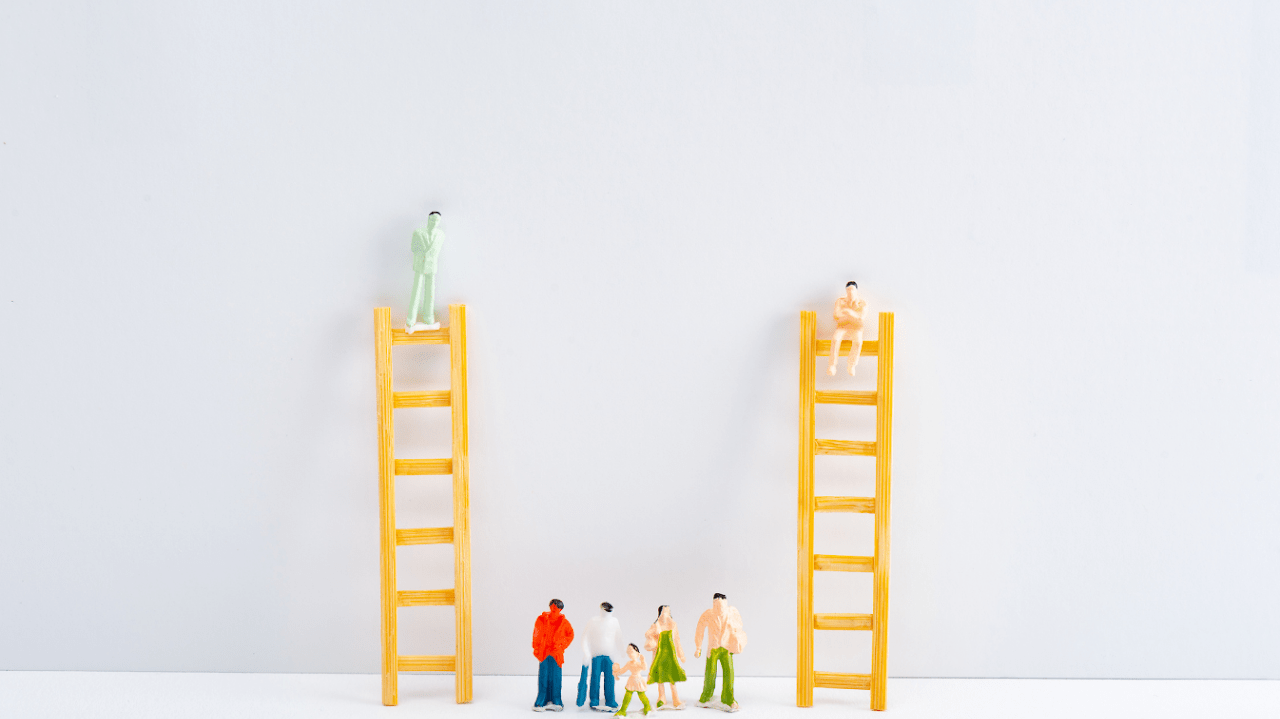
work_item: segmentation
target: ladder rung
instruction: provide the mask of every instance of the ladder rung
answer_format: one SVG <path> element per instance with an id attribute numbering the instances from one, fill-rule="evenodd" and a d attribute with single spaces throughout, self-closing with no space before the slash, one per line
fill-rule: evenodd
<path id="1" fill-rule="evenodd" d="M 878 355 L 878 340 L 863 340 L 860 357 L 874 356 Z M 830 340 L 817 340 L 815 356 L 829 356 L 831 343 Z M 847 356 L 851 349 L 852 345 L 850 340 L 842 340 L 840 348 L 839 356 Z"/>
<path id="2" fill-rule="evenodd" d="M 399 655 L 397 659 L 399 671 L 455 671 L 455 656 L 451 655 Z"/>
<path id="3" fill-rule="evenodd" d="M 815 404 L 866 405 L 875 406 L 877 402 L 876 393 L 872 391 L 820 391 L 815 391 Z"/>
<path id="4" fill-rule="evenodd" d="M 449 327 L 443 327 L 435 330 L 421 330 L 410 335 L 403 329 L 392 329 L 392 345 L 413 344 L 449 344 Z"/>
<path id="5" fill-rule="evenodd" d="M 815 454 L 822 455 L 876 456 L 876 442 L 822 439 L 815 439 Z"/>
<path id="6" fill-rule="evenodd" d="M 454 531 L 452 527 L 428 528 L 400 529 L 396 530 L 396 542 L 398 546 L 431 544 L 452 543 L 454 539 Z"/>
<path id="7" fill-rule="evenodd" d="M 393 392 L 393 404 L 394 408 L 417 407 L 450 407 L 450 391 L 425 391 L 423 392 Z"/>
<path id="8" fill-rule="evenodd" d="M 858 674 L 823 672 L 814 671 L 813 676 L 813 686 L 826 688 L 870 690 L 871 685 L 871 674 Z"/>
<path id="9" fill-rule="evenodd" d="M 396 459 L 395 464 L 395 475 L 439 475 L 452 473 L 452 459 Z"/>
<path id="10" fill-rule="evenodd" d="M 875 498 L 834 496 L 815 496 L 815 512 L 836 512 L 875 513 Z"/>
<path id="11" fill-rule="evenodd" d="M 814 630 L 872 630 L 873 614 L 850 614 L 814 613 Z"/>
<path id="12" fill-rule="evenodd" d="M 814 571 L 872 572 L 873 572 L 874 557 L 864 556 L 850 556 L 814 554 Z"/>
<path id="13" fill-rule="evenodd" d="M 418 606 L 452 606 L 455 602 L 455 589 L 446 589 L 444 590 L 410 591 L 397 591 L 397 605 L 401 607 Z"/>

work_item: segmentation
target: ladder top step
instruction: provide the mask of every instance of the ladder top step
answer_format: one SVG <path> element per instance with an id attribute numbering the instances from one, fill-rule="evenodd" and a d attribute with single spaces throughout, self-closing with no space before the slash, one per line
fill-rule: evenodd
<path id="1" fill-rule="evenodd" d="M 450 332 L 448 327 L 442 327 L 435 330 L 422 330 L 409 334 L 402 328 L 392 329 L 392 345 L 419 344 L 448 344 Z"/>
<path id="2" fill-rule="evenodd" d="M 393 408 L 417 407 L 448 407 L 451 403 L 451 391 L 425 391 L 421 392 L 393 392 Z"/>
<path id="3" fill-rule="evenodd" d="M 866 556 L 854 556 L 814 554 L 814 571 L 874 572 L 874 557 Z"/>
<path id="4" fill-rule="evenodd" d="M 826 672 L 819 672 L 815 671 L 813 675 L 815 687 L 845 689 L 854 689 L 869 690 L 871 686 L 871 674 L 857 674 Z"/>
<path id="5" fill-rule="evenodd" d="M 873 406 L 877 405 L 877 396 L 875 391 L 826 391 L 820 390 L 815 392 L 815 404 L 822 404 L 860 405 Z"/>
<path id="6" fill-rule="evenodd" d="M 817 455 L 869 456 L 876 456 L 876 442 L 822 439 L 816 439 L 814 451 Z"/>
<path id="7" fill-rule="evenodd" d="M 828 496 L 815 496 L 815 512 L 832 512 L 875 513 L 876 498 L 860 497 Z"/>
<path id="8" fill-rule="evenodd" d="M 860 356 L 865 357 L 878 355 L 878 340 L 863 340 Z M 829 356 L 831 351 L 831 340 L 817 340 L 815 354 L 818 356 Z M 842 340 L 839 352 L 839 356 L 847 356 L 852 348 L 852 344 L 850 340 Z"/>

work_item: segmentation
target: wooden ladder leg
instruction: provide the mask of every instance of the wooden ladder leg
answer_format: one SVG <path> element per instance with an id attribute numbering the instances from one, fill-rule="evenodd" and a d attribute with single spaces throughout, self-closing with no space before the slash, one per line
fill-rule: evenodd
<path id="1" fill-rule="evenodd" d="M 469 487 L 466 320 L 465 304 L 450 305 L 450 366 L 451 388 L 452 446 L 455 570 L 455 691 L 457 704 L 472 701 L 471 592 L 469 526 Z"/>
<path id="2" fill-rule="evenodd" d="M 800 320 L 799 428 L 798 515 L 798 585 L 797 690 L 796 701 L 798 707 L 812 707 L 814 683 L 813 660 L 814 623 L 813 612 L 813 582 L 814 468 L 816 316 L 814 312 L 803 311 Z"/>
<path id="3" fill-rule="evenodd" d="M 376 390 L 378 409 L 380 540 L 382 691 L 384 705 L 393 706 L 398 703 L 398 676 L 395 493 L 392 369 L 392 329 L 389 307 L 375 308 L 375 336 Z"/>
<path id="4" fill-rule="evenodd" d="M 873 582 L 872 666 L 870 708 L 876 711 L 884 711 L 886 702 L 888 602 L 890 554 L 890 491 L 894 318 L 893 313 L 879 313 L 879 322 L 877 382 L 875 554 Z"/>

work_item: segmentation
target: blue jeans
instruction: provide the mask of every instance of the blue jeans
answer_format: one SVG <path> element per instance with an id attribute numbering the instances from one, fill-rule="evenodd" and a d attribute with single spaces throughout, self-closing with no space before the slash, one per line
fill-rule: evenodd
<path id="1" fill-rule="evenodd" d="M 590 698 L 592 707 L 600 705 L 600 673 L 604 674 L 604 704 L 609 707 L 617 709 L 618 705 L 615 698 L 614 681 L 612 670 L 613 661 L 606 654 L 593 657 L 590 671 L 585 665 L 582 669 L 578 689 L 577 706 L 582 707 L 587 696 L 588 678 L 588 670 L 590 674 Z"/>
<path id="2" fill-rule="evenodd" d="M 549 704 L 562 706 L 561 694 L 562 676 L 562 669 L 553 656 L 549 655 L 541 663 L 539 668 L 538 693 L 535 706 L 541 707 Z"/>

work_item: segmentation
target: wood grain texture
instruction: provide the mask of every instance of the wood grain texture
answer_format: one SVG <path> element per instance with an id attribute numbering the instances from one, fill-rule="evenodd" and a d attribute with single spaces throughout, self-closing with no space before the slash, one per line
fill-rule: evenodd
<path id="1" fill-rule="evenodd" d="M 455 657 L 446 655 L 401 655 L 398 660 L 402 671 L 455 671 Z"/>
<path id="2" fill-rule="evenodd" d="M 875 442 L 820 439 L 816 439 L 814 445 L 814 453 L 820 455 L 865 456 L 876 456 L 876 446 Z"/>
<path id="3" fill-rule="evenodd" d="M 877 340 L 864 340 L 862 346 L 860 357 L 877 356 L 879 352 L 878 344 Z M 818 340 L 816 343 L 816 355 L 823 357 L 829 356 L 830 352 L 831 340 Z M 839 354 L 841 356 L 847 356 L 851 350 L 852 346 L 851 340 L 842 340 Z"/>
<path id="4" fill-rule="evenodd" d="M 815 380 L 816 314 L 810 311 L 802 311 L 800 315 L 799 410 L 798 526 L 797 671 L 797 707 L 807 707 L 813 704 L 813 562 L 814 450 L 815 414 L 814 410 Z"/>
<path id="5" fill-rule="evenodd" d="M 455 533 L 452 527 L 442 528 L 420 528 L 400 529 L 396 530 L 396 542 L 398 546 L 421 545 L 430 544 L 453 543 Z"/>
<path id="6" fill-rule="evenodd" d="M 447 407 L 450 405 L 450 391 L 423 391 L 421 392 L 395 392 L 393 398 L 395 408 Z"/>
<path id="7" fill-rule="evenodd" d="M 451 459 L 397 459 L 394 463 L 395 475 L 438 475 L 451 474 L 453 470 L 453 463 Z"/>
<path id="8" fill-rule="evenodd" d="M 397 592 L 397 603 L 400 607 L 423 606 L 450 606 L 455 605 L 455 592 L 452 588 L 442 590 L 405 590 Z"/>
<path id="9" fill-rule="evenodd" d="M 815 554 L 813 559 L 815 571 L 867 572 L 872 572 L 875 558 L 866 556 L 835 555 Z"/>
<path id="10" fill-rule="evenodd" d="M 875 513 L 876 498 L 833 496 L 816 496 L 815 501 L 815 512 L 834 512 Z"/>
<path id="11" fill-rule="evenodd" d="M 395 483 L 393 411 L 392 392 L 392 344 L 390 307 L 375 308 L 375 363 L 378 433 L 380 529 L 380 586 L 381 608 L 382 686 L 383 705 L 392 706 L 398 703 L 398 672 L 396 581 Z"/>
<path id="12" fill-rule="evenodd" d="M 867 674 L 857 674 L 822 672 L 815 672 L 814 679 L 815 686 L 824 688 L 853 689 L 865 690 L 871 688 L 871 676 Z"/>
<path id="13" fill-rule="evenodd" d="M 403 329 L 394 329 L 392 333 L 392 341 L 394 345 L 431 344 L 449 344 L 450 328 L 443 327 L 436 330 L 424 330 L 409 334 Z"/>
<path id="14" fill-rule="evenodd" d="M 873 623 L 873 614 L 843 614 L 819 613 L 814 615 L 814 629 L 819 630 L 871 630 Z"/>
<path id="15" fill-rule="evenodd" d="M 469 446 L 468 423 L 468 381 L 466 327 L 466 307 L 462 304 L 454 304 L 449 307 L 450 376 L 452 399 L 452 438 L 455 568 L 455 649 L 456 653 L 455 696 L 458 703 L 471 702 L 473 694 L 471 623 L 471 565 L 469 521 Z"/>
<path id="16" fill-rule="evenodd" d="M 875 406 L 877 402 L 875 392 L 861 391 L 816 391 L 814 401 L 818 404 L 829 404 Z"/>
<path id="17" fill-rule="evenodd" d="M 879 711 L 885 710 L 887 674 L 887 639 L 889 596 L 890 536 L 890 499 L 894 324 L 894 314 L 883 312 L 879 314 L 879 340 L 881 353 L 877 362 L 876 463 L 875 566 L 873 580 L 873 604 L 874 626 L 872 634 L 871 710 Z"/>

